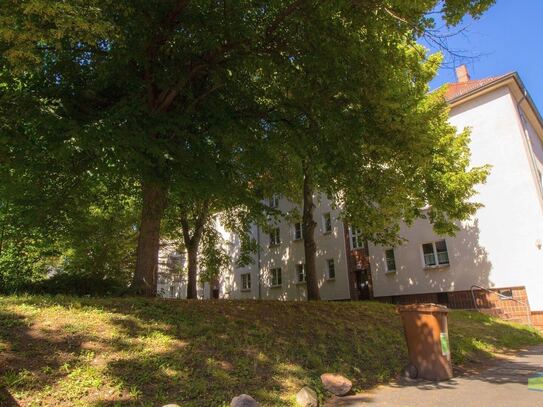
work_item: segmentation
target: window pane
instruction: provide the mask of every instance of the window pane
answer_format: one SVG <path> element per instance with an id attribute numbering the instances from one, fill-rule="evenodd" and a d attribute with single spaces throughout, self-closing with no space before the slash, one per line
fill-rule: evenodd
<path id="1" fill-rule="evenodd" d="M 428 244 L 423 244 L 424 262 L 426 267 L 427 266 L 432 266 L 436 265 L 436 262 L 432 243 L 426 243 Z"/>
<path id="2" fill-rule="evenodd" d="M 449 260 L 447 248 L 445 240 L 443 240 L 435 243 L 436 247 L 436 250 L 439 264 L 449 264 Z"/>
<path id="3" fill-rule="evenodd" d="M 327 260 L 328 264 L 328 278 L 331 279 L 335 278 L 335 266 L 334 261 L 333 259 L 329 259 Z"/>
<path id="4" fill-rule="evenodd" d="M 395 271 L 396 269 L 395 259 L 394 254 L 394 250 L 392 249 L 388 249 L 385 253 L 386 258 L 387 270 L 388 271 Z"/>
<path id="5" fill-rule="evenodd" d="M 299 221 L 297 224 L 296 222 L 294 226 L 295 232 L 295 239 L 301 239 L 302 237 L 302 229 L 301 224 Z"/>
<path id="6" fill-rule="evenodd" d="M 436 251 L 439 252 L 447 251 L 447 248 L 445 240 L 443 240 L 435 243 L 436 247 Z"/>
<path id="7" fill-rule="evenodd" d="M 329 232 L 332 230 L 331 215 L 330 213 L 325 213 L 323 216 L 324 223 L 323 227 L 325 232 Z"/>

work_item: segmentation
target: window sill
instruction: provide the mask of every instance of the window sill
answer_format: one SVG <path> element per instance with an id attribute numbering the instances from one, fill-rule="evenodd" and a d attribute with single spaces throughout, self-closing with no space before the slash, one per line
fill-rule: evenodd
<path id="1" fill-rule="evenodd" d="M 388 270 L 384 272 L 386 273 L 385 274 L 389 275 L 396 274 L 397 272 L 397 270 Z"/>
<path id="2" fill-rule="evenodd" d="M 241 289 L 241 292 L 249 292 L 252 290 L 249 288 L 247 289 Z"/>
<path id="3" fill-rule="evenodd" d="M 294 284 L 299 285 L 305 285 L 306 283 L 306 281 L 298 281 Z"/>
<path id="4" fill-rule="evenodd" d="M 450 267 L 450 263 L 446 263 L 448 264 L 442 264 L 431 266 L 424 266 L 423 269 L 426 270 L 432 270 L 448 268 Z"/>
<path id="5" fill-rule="evenodd" d="M 278 284 L 280 285 L 272 285 L 269 287 L 273 289 L 280 288 L 282 287 L 282 284 Z"/>
<path id="6" fill-rule="evenodd" d="M 331 282 L 335 281 L 335 277 L 331 277 L 333 278 L 326 278 L 325 281 L 331 281 Z"/>
<path id="7" fill-rule="evenodd" d="M 277 244 L 272 244 L 268 245 L 268 249 L 269 247 L 270 249 L 280 247 L 281 243 L 275 243 Z"/>
<path id="8" fill-rule="evenodd" d="M 331 235 L 332 234 L 332 230 L 328 231 L 323 231 L 323 235 Z"/>
<path id="9" fill-rule="evenodd" d="M 293 238 L 294 243 L 295 242 L 299 242 L 303 240 L 302 238 Z"/>

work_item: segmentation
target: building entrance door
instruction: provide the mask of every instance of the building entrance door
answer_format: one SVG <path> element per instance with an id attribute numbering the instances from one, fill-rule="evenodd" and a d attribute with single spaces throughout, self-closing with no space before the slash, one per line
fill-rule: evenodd
<path id="1" fill-rule="evenodd" d="M 355 279 L 358 297 L 359 300 L 370 300 L 370 287 L 369 274 L 367 269 L 356 269 L 355 272 Z"/>

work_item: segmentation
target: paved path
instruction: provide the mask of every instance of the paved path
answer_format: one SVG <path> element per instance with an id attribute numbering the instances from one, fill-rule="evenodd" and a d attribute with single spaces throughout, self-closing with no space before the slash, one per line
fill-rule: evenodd
<path id="1" fill-rule="evenodd" d="M 465 373 L 449 381 L 437 383 L 424 381 L 400 382 L 385 386 L 381 386 L 374 390 L 363 394 L 328 400 L 325 406 L 349 407 L 368 406 L 400 406 L 404 407 L 419 406 L 429 407 L 434 406 L 454 406 L 469 407 L 473 406 L 510 407 L 528 407 L 543 406 L 543 392 L 528 390 L 528 378 L 543 372 L 543 346 L 538 346 L 520 353 L 515 357 L 494 362 L 482 371 Z"/>

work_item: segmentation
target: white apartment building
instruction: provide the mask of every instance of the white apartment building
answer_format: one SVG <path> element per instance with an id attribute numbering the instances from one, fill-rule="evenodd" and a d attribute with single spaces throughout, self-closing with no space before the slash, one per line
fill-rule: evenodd
<path id="1" fill-rule="evenodd" d="M 407 241 L 399 247 L 383 247 L 363 242 L 346 227 L 324 197 L 320 197 L 315 214 L 318 224 L 316 231 L 318 278 L 322 298 L 332 300 L 373 298 L 396 302 L 435 301 L 458 307 L 471 308 L 469 304 L 471 289 L 479 287 L 497 289 L 523 303 L 529 302 L 531 309 L 543 309 L 543 143 L 543 121 L 517 74 L 513 73 L 480 80 L 471 80 L 465 67 L 457 68 L 458 82 L 449 85 L 446 97 L 451 107 L 450 122 L 460 130 L 466 127 L 471 129 L 472 166 L 491 164 L 491 171 L 486 183 L 477 187 L 478 193 L 474 200 L 483 204 L 472 219 L 459 225 L 461 229 L 455 237 L 436 235 L 428 221 L 420 219 L 412 227 L 402 226 L 401 235 Z M 223 292 L 225 297 L 297 300 L 305 297 L 303 262 L 303 242 L 297 225 L 284 221 L 265 232 L 255 227 L 252 232 L 262 249 L 251 266 L 238 269 L 234 267 L 228 286 Z M 293 204 L 273 197 L 270 204 L 284 211 L 292 210 Z"/>

